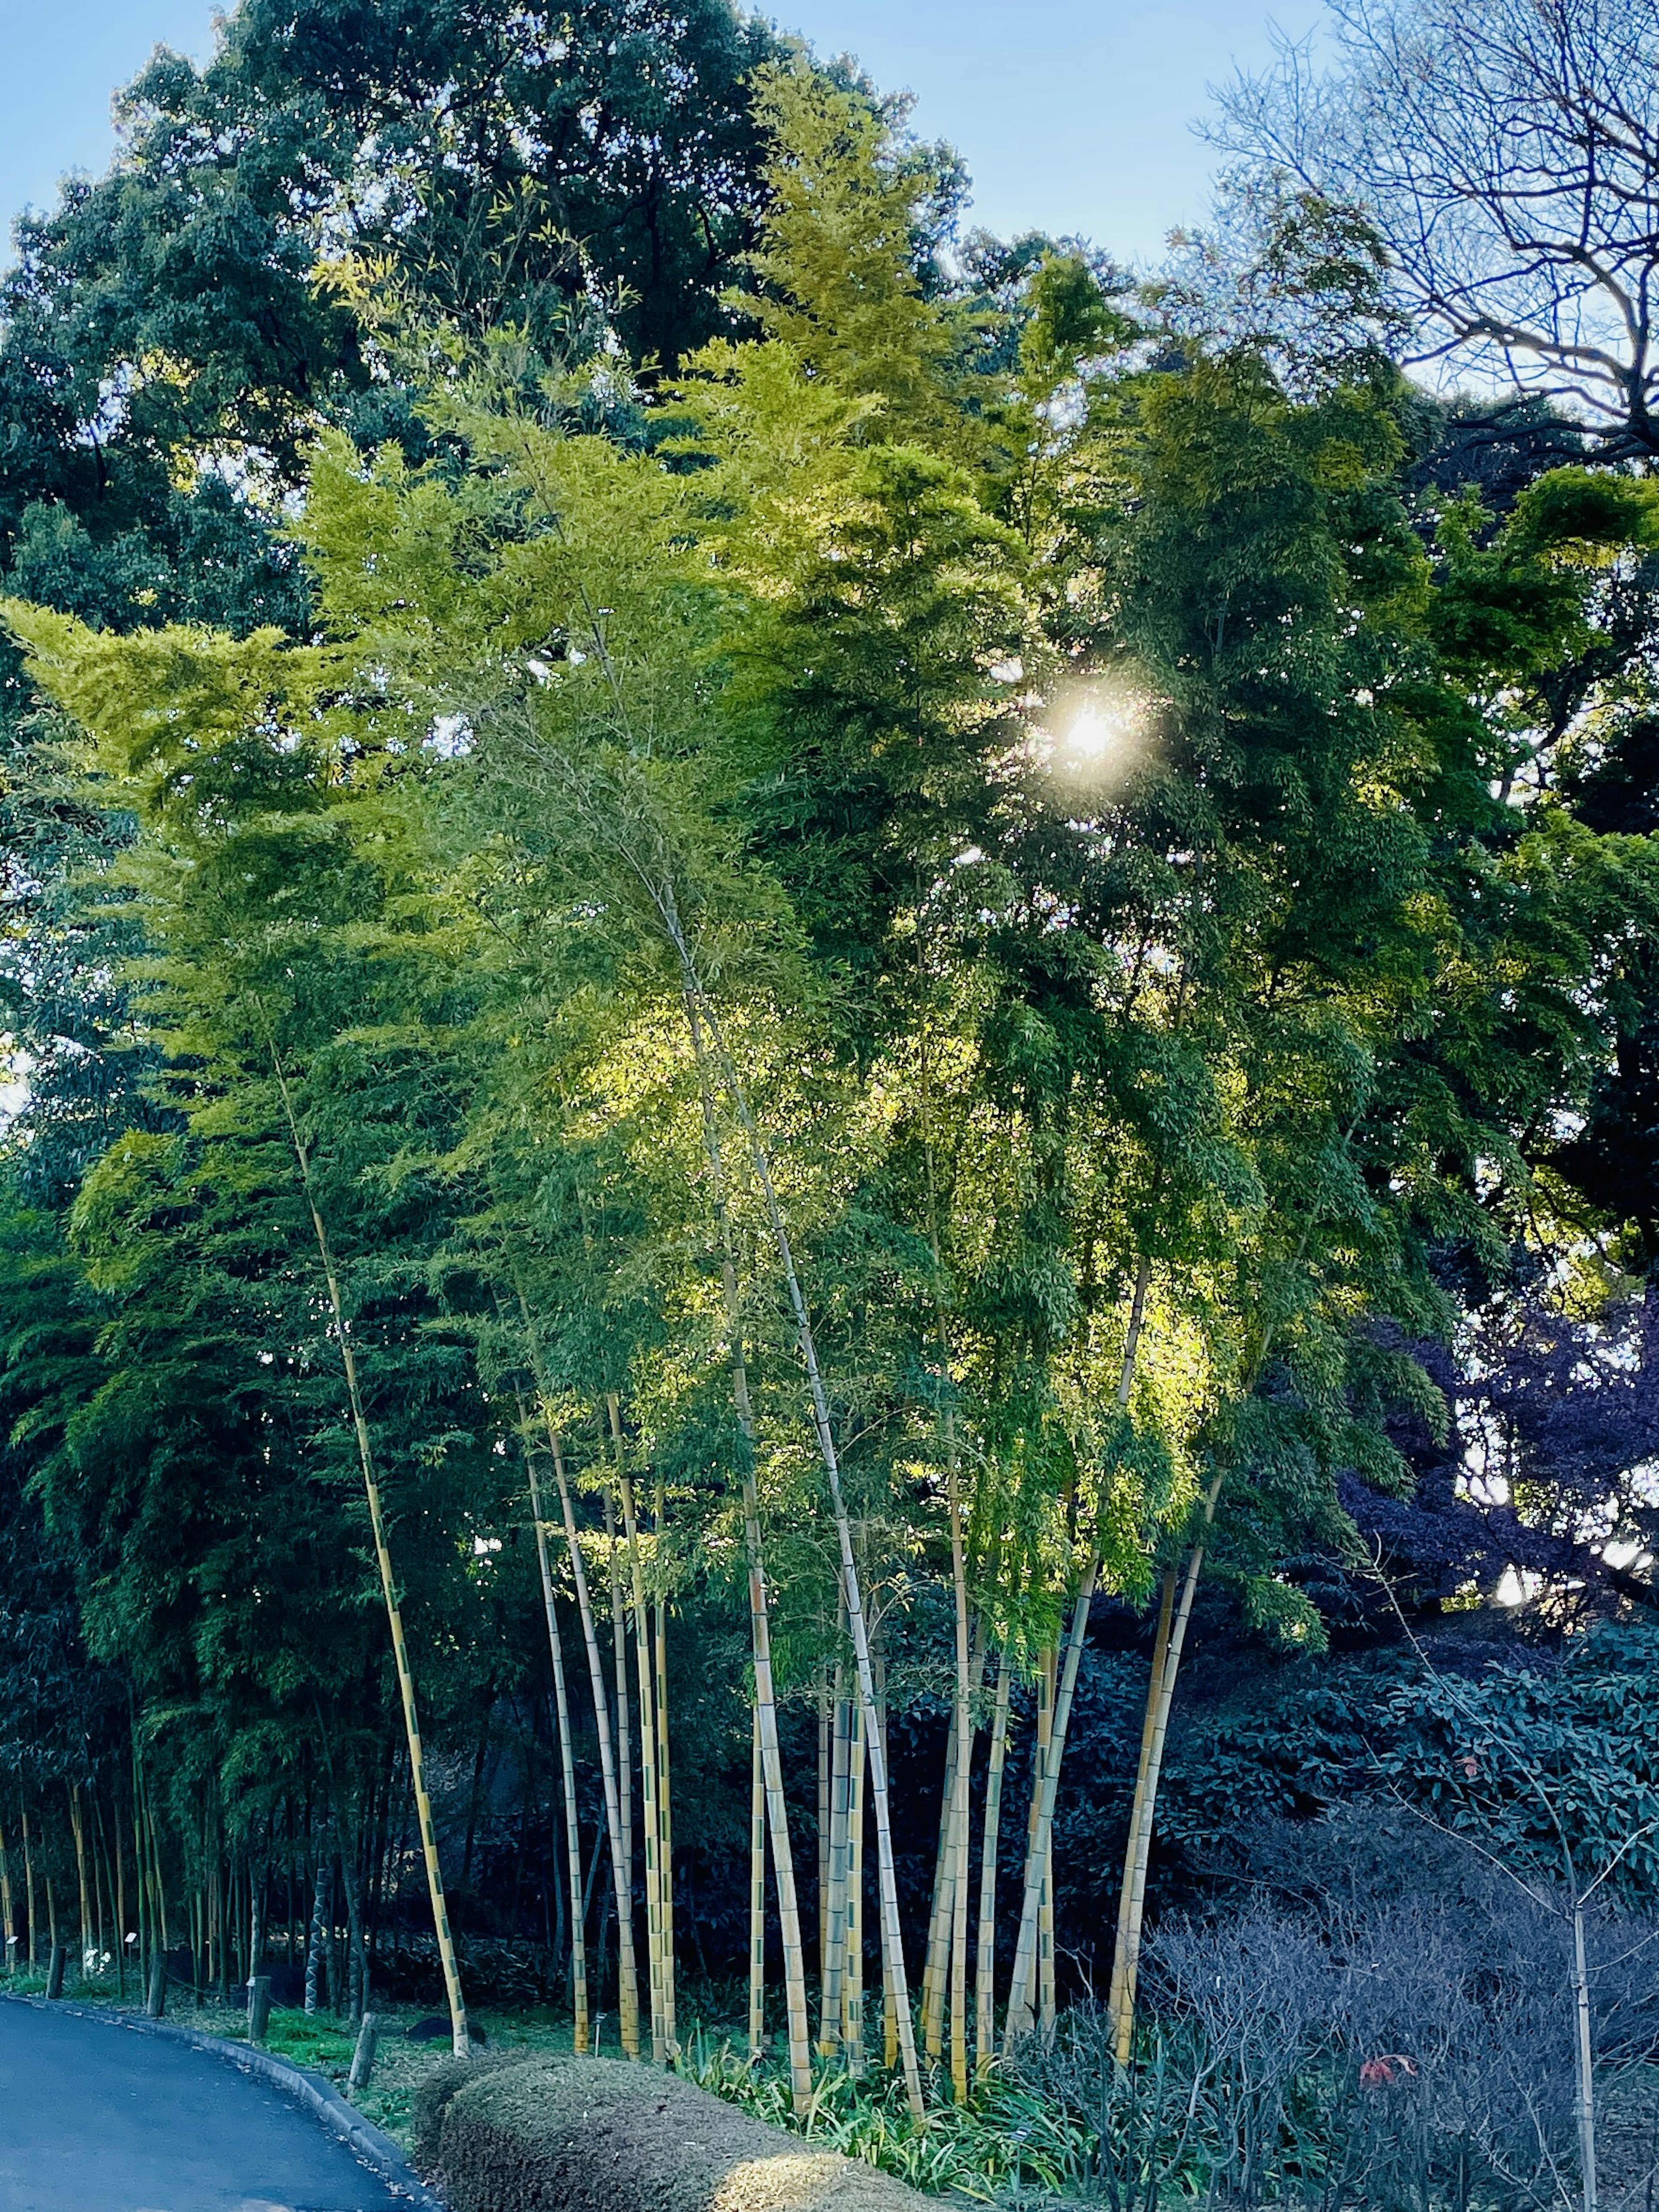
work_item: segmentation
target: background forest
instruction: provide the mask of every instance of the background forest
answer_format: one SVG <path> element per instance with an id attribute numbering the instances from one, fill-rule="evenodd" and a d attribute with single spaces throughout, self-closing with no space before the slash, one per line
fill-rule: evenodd
<path id="1" fill-rule="evenodd" d="M 0 1164 L 0 1913 L 18 1977 L 63 1942 L 88 1983 L 175 2008 L 267 1973 L 308 2010 L 442 2002 L 461 2053 L 468 2008 L 550 2007 L 575 2041 L 682 2067 L 939 2188 L 1071 2190 L 1112 2203 L 1585 2204 L 1650 2190 L 1656 2160 L 1659 1365 L 1658 11 L 1651 0 L 1336 0 L 1326 77 L 1300 52 L 1225 96 L 1215 128 L 1234 157 L 1212 228 L 1134 276 L 1085 241 L 973 231 L 960 163 L 907 132 L 905 104 L 715 0 L 601 0 L 562 12 L 488 0 L 240 0 L 204 70 L 162 52 L 124 98 L 120 157 L 21 229 L 0 301 L 2 988 L 15 1083 Z"/>

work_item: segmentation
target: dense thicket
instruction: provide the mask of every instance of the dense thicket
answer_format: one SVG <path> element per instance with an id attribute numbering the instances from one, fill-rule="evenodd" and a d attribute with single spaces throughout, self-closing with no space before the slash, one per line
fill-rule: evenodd
<path id="1" fill-rule="evenodd" d="M 7 1012 L 18 1076 L 0 1240 L 0 1820 L 20 1945 L 76 1920 L 90 1972 L 184 1948 L 198 1990 L 280 1959 L 319 2001 L 362 2009 L 371 1984 L 451 1999 L 551 1996 L 662 2059 L 683 2039 L 682 1977 L 750 1976 L 750 2039 L 776 2039 L 799 2109 L 819 2065 L 892 2067 L 916 2108 L 1096 1989 L 1103 2051 L 1132 2057 L 1144 1924 L 1184 1905 L 1228 1912 L 1283 1836 L 1365 1799 L 1459 1832 L 1582 1919 L 1585 1882 L 1641 1910 L 1654 1869 L 1644 1681 L 1656 1422 L 1653 672 L 1659 506 L 1645 469 L 1535 402 L 1435 399 L 1406 378 L 1388 246 L 1370 213 L 1257 179 L 1235 227 L 1139 291 L 1076 243 L 957 237 L 957 171 L 866 87 L 717 6 L 537 10 L 246 3 L 204 72 L 160 56 L 132 92 L 122 158 L 21 234 L 0 349 L 6 646 Z M 1185 2003 L 1175 1932 L 1156 1961 L 1159 2006 Z"/>

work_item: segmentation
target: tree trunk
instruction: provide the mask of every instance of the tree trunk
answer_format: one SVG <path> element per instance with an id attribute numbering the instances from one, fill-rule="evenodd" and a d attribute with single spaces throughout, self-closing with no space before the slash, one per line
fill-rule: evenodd
<path id="1" fill-rule="evenodd" d="M 1571 1917 L 1572 1952 L 1571 1981 L 1574 2000 L 1575 2029 L 1575 2112 L 1580 2153 L 1582 2212 L 1597 2212 L 1598 2184 L 1592 2014 L 1586 1950 L 1583 1898 L 1574 1896 Z"/>
<path id="2" fill-rule="evenodd" d="M 448 1999 L 453 2055 L 465 2059 L 471 2053 L 457 1956 L 450 1929 L 424 1764 L 415 1692 L 364 1407 L 332 1249 L 315 1194 L 308 1155 L 274 1039 L 269 1039 L 270 1050 L 327 1287 L 337 1344 L 343 1364 L 392 1645 L 436 1941 Z"/>
<path id="3" fill-rule="evenodd" d="M 978 2079 L 988 2081 L 994 2060 L 994 1976 L 995 1905 L 1002 1786 L 1008 1734 L 1012 1667 L 1008 1653 L 1000 1658 L 988 1758 L 983 1820 L 975 1978 L 975 2060 Z"/>
<path id="4" fill-rule="evenodd" d="M 304 1981 L 304 2010 L 307 2015 L 314 2015 L 319 2010 L 323 1966 L 325 1915 L 329 1910 L 328 1890 L 330 1870 L 326 1845 L 319 1845 L 313 1892 L 313 1903 L 307 1933 Z"/>

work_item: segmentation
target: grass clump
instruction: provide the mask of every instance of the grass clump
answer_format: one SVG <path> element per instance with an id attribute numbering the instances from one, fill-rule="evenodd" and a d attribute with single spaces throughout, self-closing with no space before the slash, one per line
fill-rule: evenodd
<path id="1" fill-rule="evenodd" d="M 678 2069 L 684 2077 L 771 2124 L 884 2172 L 927 2194 L 956 2193 L 988 2203 L 1029 2189 L 1057 2195 L 1073 2188 L 1092 2166 L 1094 2132 L 1076 2115 L 1051 2106 L 999 2069 L 973 2088 L 965 2106 L 949 2102 L 947 2084 L 935 2081 L 929 2111 L 920 2122 L 909 2111 L 901 2079 L 878 2069 L 857 2078 L 838 2066 L 818 2075 L 807 2113 L 798 2121 L 793 2112 L 787 2073 L 780 2060 L 753 2064 L 726 2039 L 717 2043 L 702 2029 L 693 2031 L 682 2047 Z"/>

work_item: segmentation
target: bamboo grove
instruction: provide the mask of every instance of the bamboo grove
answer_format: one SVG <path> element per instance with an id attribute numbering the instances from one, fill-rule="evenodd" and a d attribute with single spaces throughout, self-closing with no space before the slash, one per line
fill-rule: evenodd
<path id="1" fill-rule="evenodd" d="M 170 607 L 140 581 L 116 612 L 52 584 L 45 506 L 10 568 L 9 960 L 27 1096 L 9 1127 L 0 1319 L 16 1545 L 8 1557 L 0 1905 L 15 1967 L 70 1938 L 92 1978 L 228 1990 L 274 1957 L 355 2013 L 376 1975 L 444 1992 L 458 2054 L 495 1928 L 536 1936 L 576 2043 L 668 2063 L 712 1985 L 747 1960 L 747 2048 L 781 2061 L 800 2111 L 823 2069 L 892 2071 L 913 2111 L 957 2101 L 1092 1978 L 1127 2058 L 1183 1661 L 1209 1604 L 1262 1650 L 1318 1655 L 1330 1636 L 1305 1562 L 1364 1563 L 1352 1496 L 1413 1497 L 1405 1428 L 1446 1433 L 1431 1359 L 1518 1265 L 1583 1315 L 1640 1293 L 1643 1231 L 1576 1176 L 1564 1133 L 1588 1126 L 1650 953 L 1659 879 L 1650 825 L 1613 825 L 1585 796 L 1650 705 L 1645 621 L 1659 510 L 1649 478 L 1529 416 L 1535 463 L 1499 487 L 1432 476 L 1455 427 L 1395 366 L 1369 241 L 1287 199 L 1262 247 L 1285 326 L 1239 333 L 1055 241 L 942 243 L 949 167 L 866 88 L 786 51 L 750 69 L 757 213 L 717 305 L 676 349 L 635 328 L 641 295 L 562 237 L 562 293 L 525 303 L 514 259 L 554 234 L 529 197 L 476 251 L 472 296 L 445 295 L 441 258 L 360 244 L 312 268 L 309 295 L 356 331 L 354 410 L 297 404 L 282 435 L 200 434 L 189 469 L 256 514 L 270 586 L 237 607 Z M 1068 1915 L 1056 1865 L 1096 1636 L 1127 1622 L 1142 1705 L 1121 1743 L 1127 1812 L 1104 1844 L 1115 1922 Z M 473 1909 L 475 1839 L 519 1791 L 511 1905 Z M 194 408 L 203 377 L 156 345 L 131 403 Z"/>

